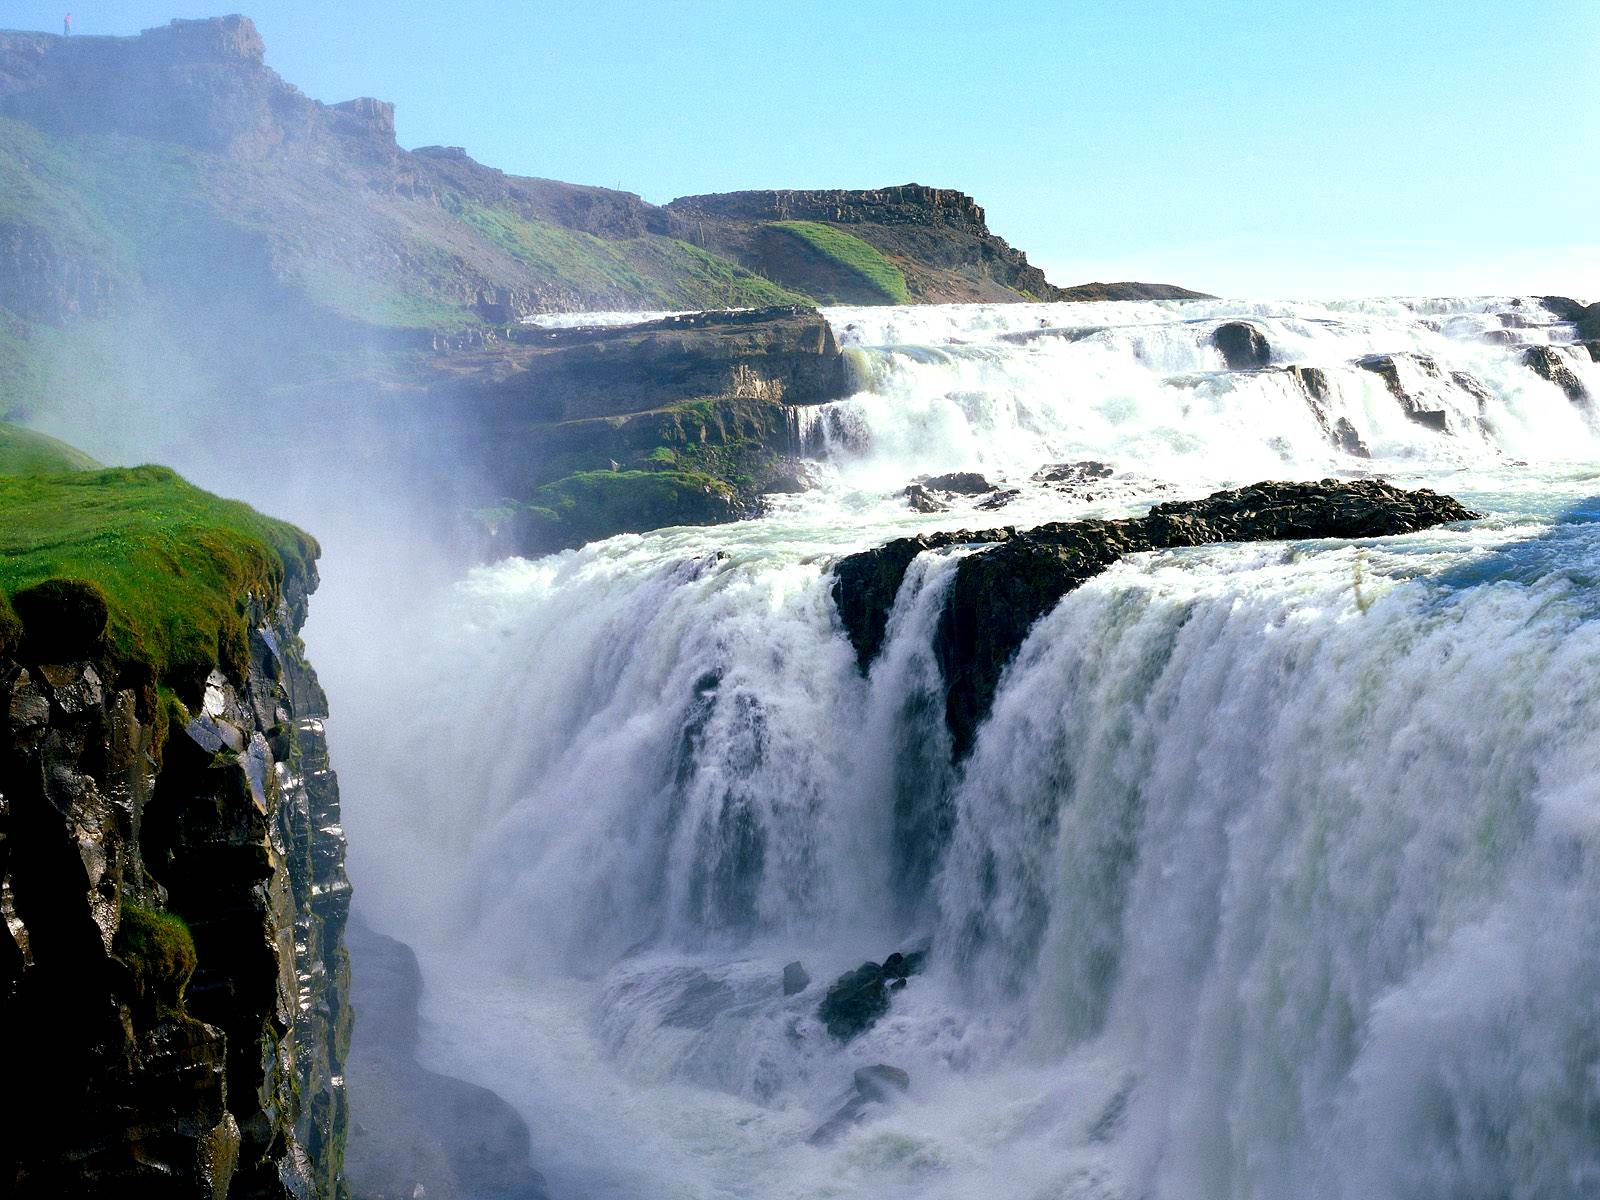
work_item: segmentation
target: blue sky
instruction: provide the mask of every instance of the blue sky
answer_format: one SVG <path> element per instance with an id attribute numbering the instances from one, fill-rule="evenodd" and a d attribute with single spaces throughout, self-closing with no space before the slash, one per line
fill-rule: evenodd
<path id="1" fill-rule="evenodd" d="M 258 0 L 246 8 L 266 38 L 268 63 L 318 100 L 370 95 L 395 101 L 402 145 L 453 144 L 506 171 L 628 188 L 658 203 L 686 193 L 783 186 L 867 186 L 913 181 L 967 190 L 987 208 L 991 225 L 1061 282 L 1111 278 L 1159 279 L 1236 295 L 1318 295 L 1519 290 L 1600 293 L 1600 0 L 1323 0 L 1319 3 L 1219 0 L 985 3 L 806 0 L 622 0 L 432 3 Z M 184 0 L 73 4 L 78 32 L 124 34 L 175 17 L 213 14 Z M 0 0 L 0 26 L 59 29 L 63 6 Z"/>

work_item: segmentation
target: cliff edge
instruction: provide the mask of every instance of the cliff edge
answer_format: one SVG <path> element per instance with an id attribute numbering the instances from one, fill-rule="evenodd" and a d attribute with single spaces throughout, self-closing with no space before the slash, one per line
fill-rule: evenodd
<path id="1" fill-rule="evenodd" d="M 20 1197 L 140 1196 L 230 1198 L 338 1197 L 347 1117 L 342 1069 L 351 1025 L 343 931 L 349 903 L 337 787 L 323 735 L 326 701 L 297 637 L 315 581 L 316 544 L 298 530 L 198 490 L 163 468 L 88 469 L 65 448 L 0 425 L 0 466 L 22 467 L 0 484 L 0 856 L 0 1095 L 0 1191 Z"/>

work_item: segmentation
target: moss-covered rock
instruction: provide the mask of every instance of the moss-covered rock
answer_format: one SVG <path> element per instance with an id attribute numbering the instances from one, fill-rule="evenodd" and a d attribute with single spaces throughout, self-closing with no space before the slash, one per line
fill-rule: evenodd
<path id="1" fill-rule="evenodd" d="M 737 519 L 740 513 L 734 488 L 713 476 L 678 470 L 622 470 L 579 472 L 536 489 L 527 502 L 510 506 L 516 528 L 515 543 L 528 553 L 542 553 L 573 547 L 626 532 L 640 532 L 669 526 L 715 524 Z"/>
<path id="2" fill-rule="evenodd" d="M 152 1001 L 158 1009 L 182 1010 L 184 992 L 196 969 L 198 959 L 192 934 L 186 922 L 175 913 L 147 908 L 125 901 L 122 905 L 112 951 L 128 968 L 139 996 Z"/>

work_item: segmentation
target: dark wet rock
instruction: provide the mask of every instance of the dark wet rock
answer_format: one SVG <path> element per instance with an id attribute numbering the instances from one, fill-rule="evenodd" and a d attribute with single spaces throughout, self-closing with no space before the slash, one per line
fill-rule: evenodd
<path id="1" fill-rule="evenodd" d="M 1048 464 L 1035 472 L 1031 478 L 1036 482 L 1058 484 L 1071 488 L 1110 478 L 1115 472 L 1109 464 L 1094 460 L 1082 460 L 1068 463 Z"/>
<path id="2" fill-rule="evenodd" d="M 929 490 L 967 496 L 980 495 L 994 490 L 994 486 L 982 474 L 975 472 L 952 472 L 926 477 L 917 481 Z"/>
<path id="3" fill-rule="evenodd" d="M 545 1200 L 543 1179 L 530 1164 L 531 1137 L 526 1123 L 507 1102 L 490 1090 L 423 1068 L 416 1060 L 422 977 L 412 949 L 353 920 L 348 941 L 354 964 L 354 1001 L 360 1015 L 347 1066 L 352 1106 L 352 1127 L 346 1155 L 346 1177 L 354 1200 L 529 1200 Z"/>
<path id="4" fill-rule="evenodd" d="M 1348 418 L 1341 416 L 1334 423 L 1330 431 L 1330 436 L 1334 444 L 1344 452 L 1356 457 L 1371 458 L 1371 451 Z"/>
<path id="5" fill-rule="evenodd" d="M 1578 344 L 1588 353 L 1592 361 L 1600 362 L 1600 339 L 1592 339 Z"/>
<path id="6" fill-rule="evenodd" d="M 784 967 L 782 975 L 783 995 L 790 996 L 801 993 L 809 986 L 810 976 L 803 964 L 799 961 L 794 961 Z"/>
<path id="7" fill-rule="evenodd" d="M 950 506 L 935 496 L 923 485 L 914 483 L 905 488 L 903 494 L 914 511 L 925 513 L 935 513 L 948 511 Z"/>
<path id="8" fill-rule="evenodd" d="M 1600 340 L 1600 302 L 1583 305 L 1568 297 L 1547 296 L 1540 298 L 1544 305 L 1554 313 L 1559 320 L 1574 324 L 1578 340 Z"/>
<path id="9" fill-rule="evenodd" d="M 996 510 L 1009 504 L 1021 495 L 1020 489 L 1012 488 L 998 490 L 978 501 L 975 507 L 986 510 Z"/>
<path id="10" fill-rule="evenodd" d="M 1523 339 L 1520 334 L 1509 329 L 1502 328 L 1484 331 L 1479 336 L 1479 340 L 1487 344 L 1501 346 L 1513 345 L 1521 343 Z"/>
<path id="11" fill-rule="evenodd" d="M 790 457 L 782 457 L 774 460 L 753 486 L 763 494 L 801 494 L 817 486 L 809 464 L 803 460 Z"/>
<path id="12" fill-rule="evenodd" d="M 336 1196 L 348 1116 L 342 1068 L 351 1022 L 343 930 L 349 895 L 337 786 L 321 728 L 327 705 L 296 637 L 304 604 L 251 602 L 245 660 L 211 672 L 187 731 L 160 711 L 149 676 L 100 649 L 106 611 L 69 587 L 55 628 L 0 654 L 0 1050 L 0 1113 L 0 1194 L 25 1198 L 77 1196 L 268 1197 Z M 71 649 L 92 657 L 39 663 L 30 653 Z"/>
<path id="13" fill-rule="evenodd" d="M 926 951 L 919 950 L 908 953 L 894 953 L 882 963 L 867 962 L 842 976 L 830 986 L 818 1008 L 818 1016 L 833 1037 L 846 1043 L 872 1027 L 889 1010 L 892 990 L 904 985 L 907 979 L 922 969 Z"/>
<path id="14" fill-rule="evenodd" d="M 965 543 L 996 543 L 961 560 L 936 628 L 934 647 L 945 683 L 946 720 L 957 759 L 968 753 L 1003 672 L 1036 622 L 1066 594 L 1131 552 L 1223 542 L 1394 536 L 1477 516 L 1454 500 L 1428 490 L 1406 491 L 1377 480 L 1327 481 L 1312 483 L 1266 483 L 1216 493 L 1202 500 L 1160 503 L 1143 518 L 1052 523 L 1021 532 L 1014 527 L 920 535 L 843 558 L 836 563 L 832 597 L 864 672 L 881 647 L 888 617 L 907 567 L 924 550 Z"/>
<path id="15" fill-rule="evenodd" d="M 1358 366 L 1380 376 L 1409 419 L 1436 432 L 1449 432 L 1448 414 L 1444 410 L 1427 408 L 1406 390 L 1400 375 L 1397 355 L 1370 355 L 1357 360 Z M 1444 378 L 1437 363 L 1430 355 L 1408 355 L 1408 359 L 1423 373 L 1438 378 Z"/>
<path id="16" fill-rule="evenodd" d="M 1480 417 L 1486 414 L 1489 406 L 1494 399 L 1492 393 L 1477 379 L 1465 371 L 1451 371 L 1450 379 L 1454 386 L 1470 396 L 1476 401 Z"/>
<path id="17" fill-rule="evenodd" d="M 651 411 L 697 399 L 724 395 L 797 404 L 814 404 L 847 396 L 853 378 L 826 320 L 814 308 L 774 307 L 747 311 L 678 314 L 638 325 L 549 329 L 522 326 L 508 331 L 507 340 L 476 353 L 455 355 L 449 365 L 483 396 L 484 411 L 501 411 L 517 420 L 570 421 Z"/>
<path id="18" fill-rule="evenodd" d="M 1546 345 L 1528 346 L 1523 354 L 1523 363 L 1540 376 L 1560 388 L 1570 401 L 1576 404 L 1586 404 L 1590 399 L 1587 389 L 1566 358 L 1559 349 Z"/>
<path id="19" fill-rule="evenodd" d="M 1345 417 L 1332 418 L 1329 409 L 1329 402 L 1332 396 L 1332 387 L 1325 370 L 1315 367 L 1292 366 L 1287 369 L 1306 397 L 1309 408 L 1325 435 L 1336 448 L 1355 457 L 1371 458 L 1370 450 L 1351 421 Z"/>
<path id="20" fill-rule="evenodd" d="M 910 1078 L 908 1072 L 887 1064 L 876 1064 L 855 1070 L 850 1094 L 841 1108 L 808 1138 L 808 1145 L 827 1145 L 833 1143 L 850 1128 L 866 1119 L 874 1107 L 890 1105 L 909 1090 Z"/>
<path id="21" fill-rule="evenodd" d="M 1271 364 L 1271 347 L 1262 331 L 1249 322 L 1235 321 L 1219 325 L 1212 335 L 1213 344 L 1220 352 L 1229 370 L 1243 370 L 1263 368 Z"/>

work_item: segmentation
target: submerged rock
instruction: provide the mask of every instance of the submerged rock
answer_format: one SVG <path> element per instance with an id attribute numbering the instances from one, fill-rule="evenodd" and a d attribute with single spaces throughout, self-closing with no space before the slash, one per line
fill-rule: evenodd
<path id="1" fill-rule="evenodd" d="M 891 999 L 890 992 L 904 986 L 908 978 L 922 969 L 926 951 L 892 954 L 881 964 L 869 961 L 842 976 L 830 986 L 818 1008 L 818 1017 L 837 1040 L 846 1043 L 872 1027 L 889 1010 Z"/>
<path id="2" fill-rule="evenodd" d="M 1271 364 L 1271 348 L 1264 334 L 1255 326 L 1246 322 L 1234 321 L 1219 325 L 1212 335 L 1213 344 L 1220 352 L 1229 370 L 1245 370 L 1265 367 Z"/>
<path id="3" fill-rule="evenodd" d="M 832 598 L 864 672 L 881 648 L 889 615 L 907 567 L 922 551 L 960 543 L 993 542 L 997 545 L 961 559 L 935 631 L 934 648 L 946 686 L 945 714 L 956 759 L 968 753 L 1004 670 L 1036 622 L 1066 594 L 1128 553 L 1230 541 L 1393 536 L 1477 516 L 1453 499 L 1427 490 L 1406 491 L 1377 480 L 1339 481 L 1329 479 L 1316 483 L 1266 483 L 1216 493 L 1206 499 L 1159 504 L 1144 518 L 1053 523 L 1022 531 L 1012 528 L 941 533 L 902 539 L 841 559 L 836 565 Z"/>
<path id="4" fill-rule="evenodd" d="M 1021 495 L 1020 489 L 1012 488 L 997 490 L 977 503 L 976 508 L 987 510 L 994 510 L 1006 506 Z"/>
<path id="5" fill-rule="evenodd" d="M 1076 462 L 1048 464 L 1036 471 L 1031 478 L 1036 482 L 1056 484 L 1068 488 L 1074 487 L 1109 478 L 1114 474 L 1114 470 L 1109 464 L 1095 460 L 1081 460 Z"/>
<path id="6" fill-rule="evenodd" d="M 834 1141 L 849 1128 L 865 1119 L 873 1105 L 891 1105 L 900 1095 L 909 1091 L 910 1077 L 903 1069 L 886 1064 L 876 1064 L 855 1070 L 851 1095 L 840 1109 L 812 1134 L 807 1143 L 813 1145 L 827 1145 Z"/>
<path id="7" fill-rule="evenodd" d="M 801 993 L 809 986 L 810 976 L 801 961 L 794 961 L 784 967 L 782 976 L 783 994 L 789 996 Z"/>

